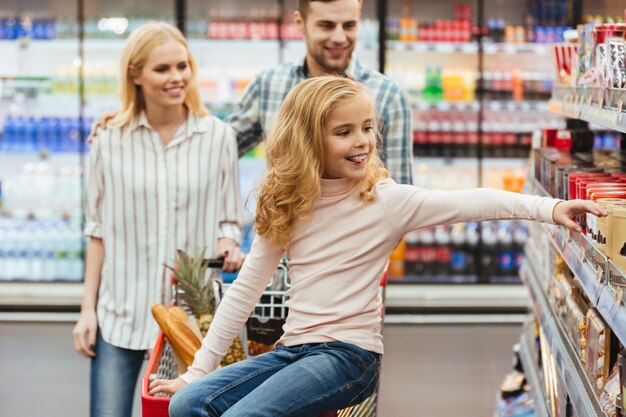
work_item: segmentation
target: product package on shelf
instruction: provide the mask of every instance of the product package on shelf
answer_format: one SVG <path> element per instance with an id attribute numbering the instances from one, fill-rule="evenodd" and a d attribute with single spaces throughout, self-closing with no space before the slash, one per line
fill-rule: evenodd
<path id="1" fill-rule="evenodd" d="M 587 331 L 587 341 L 585 369 L 590 380 L 591 385 L 598 396 L 600 396 L 608 378 L 609 371 L 610 351 L 610 343 L 611 331 L 595 308 L 591 308 L 587 313 L 586 321 Z"/>
<path id="2" fill-rule="evenodd" d="M 621 407 L 618 403 L 618 399 L 620 398 L 620 379 L 618 362 L 614 364 L 608 379 L 600 396 L 600 405 L 606 414 L 610 417 L 622 416 L 621 411 Z"/>
<path id="3" fill-rule="evenodd" d="M 564 312 L 565 314 L 562 318 L 566 332 L 570 339 L 580 359 L 581 363 L 585 364 L 587 361 L 586 348 L 588 347 L 587 334 L 587 326 L 586 315 L 588 307 L 582 300 L 582 299 L 572 294 L 566 297 Z"/>

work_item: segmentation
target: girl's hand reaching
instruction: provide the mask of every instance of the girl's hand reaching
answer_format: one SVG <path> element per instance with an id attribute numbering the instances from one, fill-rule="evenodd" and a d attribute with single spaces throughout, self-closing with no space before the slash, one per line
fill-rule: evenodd
<path id="1" fill-rule="evenodd" d="M 159 393 L 175 394 L 175 393 L 188 384 L 180 377 L 172 380 L 162 379 L 156 379 L 151 381 L 149 385 L 149 389 L 148 394 L 153 396 L 154 394 Z"/>
<path id="2" fill-rule="evenodd" d="M 600 217 L 605 217 L 609 213 L 593 201 L 576 199 L 576 200 L 563 201 L 558 203 L 554 208 L 553 213 L 553 219 L 556 224 L 562 225 L 574 231 L 582 232 L 581 226 L 573 219 L 577 216 L 582 214 L 591 213 Z"/>

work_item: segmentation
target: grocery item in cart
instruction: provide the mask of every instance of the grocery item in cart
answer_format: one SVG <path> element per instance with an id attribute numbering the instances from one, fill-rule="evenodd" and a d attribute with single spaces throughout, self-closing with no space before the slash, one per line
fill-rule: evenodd
<path id="1" fill-rule="evenodd" d="M 170 313 L 164 305 L 160 304 L 154 304 L 151 309 L 153 316 L 157 322 L 163 333 L 173 347 L 175 352 L 184 362 L 188 366 L 192 364 L 194 359 L 194 355 L 201 346 L 201 338 L 193 331 L 188 323 L 188 318 L 184 319 L 175 313 Z"/>
<path id="2" fill-rule="evenodd" d="M 219 291 L 216 291 L 216 279 L 209 272 L 210 262 L 204 260 L 205 247 L 195 251 L 194 255 L 190 256 L 182 250 L 177 250 L 178 258 L 173 266 L 167 266 L 172 272 L 174 283 L 180 289 L 174 292 L 176 301 L 189 310 L 197 320 L 202 336 L 205 336 L 212 322 L 216 306 L 219 301 Z M 239 337 L 235 337 L 221 363 L 222 367 L 246 359 L 246 354 L 241 341 Z"/>
<path id="3" fill-rule="evenodd" d="M 275 342 L 282 337 L 284 320 L 279 318 L 265 318 L 251 317 L 246 324 L 247 334 L 248 351 L 250 356 L 254 356 L 268 352 L 273 349 Z"/>

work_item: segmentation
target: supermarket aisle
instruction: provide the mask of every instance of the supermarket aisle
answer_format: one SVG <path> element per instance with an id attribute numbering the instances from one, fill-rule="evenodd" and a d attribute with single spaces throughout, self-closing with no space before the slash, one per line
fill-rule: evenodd
<path id="1" fill-rule="evenodd" d="M 469 417 L 490 417 L 493 413 L 496 393 L 504 374 L 510 370 L 512 344 L 520 338 L 521 326 L 515 325 L 429 325 L 425 326 L 387 325 L 385 329 L 386 355 L 383 365 L 380 417 L 428 417 L 458 415 Z M 0 392 L 1 415 L 8 417 L 86 417 L 88 413 L 87 399 L 88 391 L 88 362 L 74 353 L 71 341 L 72 323 L 12 323 L 0 322 L 0 361 L 2 365 Z M 136 401 L 134 417 L 140 417 L 140 403 Z"/>

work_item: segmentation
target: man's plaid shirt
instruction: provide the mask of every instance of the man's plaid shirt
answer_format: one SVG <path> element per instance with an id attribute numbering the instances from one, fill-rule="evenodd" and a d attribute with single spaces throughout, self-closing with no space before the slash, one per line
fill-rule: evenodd
<path id="1" fill-rule="evenodd" d="M 377 112 L 382 122 L 380 128 L 383 139 L 381 157 L 389 171 L 390 177 L 399 183 L 412 184 L 412 147 L 413 141 L 410 104 L 407 93 L 404 89 L 384 75 L 361 65 L 354 57 L 345 72 L 352 78 L 368 87 L 375 100 Z M 299 63 L 289 63 L 262 72 L 248 85 L 234 112 L 229 115 L 226 120 L 236 131 L 240 157 L 261 142 L 276 118 L 284 99 L 292 87 L 307 78 L 304 59 Z"/>

